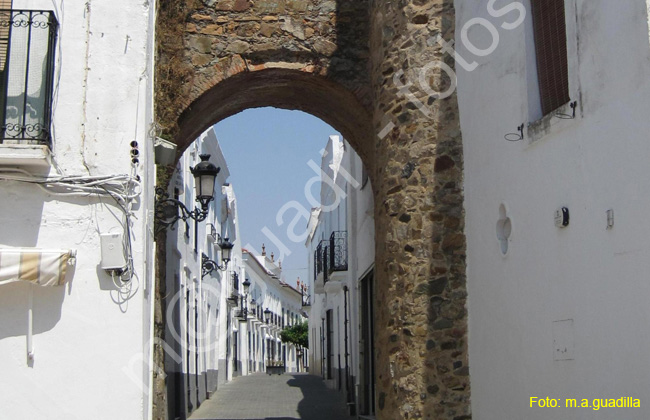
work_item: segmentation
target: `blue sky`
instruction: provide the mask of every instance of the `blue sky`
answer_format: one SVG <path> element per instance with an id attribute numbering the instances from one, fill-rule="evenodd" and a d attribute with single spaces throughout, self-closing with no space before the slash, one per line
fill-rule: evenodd
<path id="1" fill-rule="evenodd" d="M 273 251 L 277 259 L 282 247 L 274 243 L 264 231 L 265 226 L 292 253 L 282 258 L 283 271 L 287 281 L 294 285 L 297 277 L 307 281 L 307 254 L 304 242 L 294 243 L 288 234 L 288 225 L 299 213 L 294 209 L 288 209 L 284 215 L 284 225 L 278 226 L 276 217 L 285 204 L 295 200 L 307 211 L 311 206 L 305 195 L 305 186 L 309 180 L 317 175 L 307 164 L 311 159 L 320 166 L 321 157 L 320 152 L 325 146 L 330 135 L 339 134 L 336 130 L 318 118 L 299 111 L 290 111 L 271 108 L 257 108 L 247 110 L 218 123 L 214 127 L 231 174 L 229 180 L 233 186 L 237 197 L 240 232 L 243 245 L 250 244 L 255 251 L 261 252 L 262 242 L 266 245 L 267 256 Z M 296 226 L 295 233 L 299 234 L 304 231 L 307 221 L 302 218 Z M 315 198 L 319 197 L 318 184 L 314 184 L 312 193 Z"/>

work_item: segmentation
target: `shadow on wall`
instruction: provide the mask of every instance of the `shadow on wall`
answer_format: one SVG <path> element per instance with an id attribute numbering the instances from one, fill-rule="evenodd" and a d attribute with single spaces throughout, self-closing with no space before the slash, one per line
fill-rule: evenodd
<path id="1" fill-rule="evenodd" d="M 336 40 L 337 48 L 331 58 L 331 62 L 328 71 L 328 76 L 337 80 L 358 80 L 358 86 L 370 87 L 369 45 L 370 41 L 370 9 L 369 0 L 336 0 Z M 364 105 L 369 105 L 366 101 L 370 100 L 368 91 L 361 100 Z"/>
<path id="2" fill-rule="evenodd" d="M 364 85 L 369 86 L 368 72 L 370 24 L 368 0 L 336 0 L 335 10 L 329 9 L 326 4 L 320 5 L 326 10 L 322 13 L 327 15 L 327 11 L 333 11 L 335 18 L 334 28 L 327 22 L 321 22 L 316 27 L 317 31 L 322 31 L 325 39 L 318 50 L 298 50 L 292 45 L 287 45 L 281 48 L 256 51 L 246 54 L 246 58 L 254 65 L 258 65 L 273 62 L 290 62 L 301 63 L 312 62 L 316 63 L 322 58 L 329 55 L 331 61 L 327 70 L 327 77 L 344 83 L 348 81 L 353 82 L 348 88 L 353 88 Z M 336 44 L 330 46 L 327 38 L 331 29 L 336 35 Z"/>
<path id="3" fill-rule="evenodd" d="M 54 287 L 45 287 L 37 286 L 24 282 L 16 282 L 0 286 L 0 332 L 0 340 L 9 337 L 26 336 L 28 329 L 28 319 L 29 297 L 30 288 L 33 288 L 33 334 L 35 335 L 52 330 L 61 318 L 61 311 L 66 291 L 70 285 Z"/>
<path id="4" fill-rule="evenodd" d="M 287 383 L 290 387 L 297 387 L 301 389 L 303 397 L 298 406 L 298 411 L 300 419 L 319 420 L 327 420 L 353 418 L 348 415 L 343 393 L 338 392 L 327 388 L 321 377 L 313 375 L 300 375 L 298 380 L 298 375 L 292 375 L 293 379 L 288 380 Z"/>

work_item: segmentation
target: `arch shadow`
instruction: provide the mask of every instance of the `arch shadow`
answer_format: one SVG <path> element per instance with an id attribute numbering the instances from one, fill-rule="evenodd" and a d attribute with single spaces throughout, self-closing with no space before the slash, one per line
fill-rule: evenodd
<path id="1" fill-rule="evenodd" d="M 337 419 L 341 420 L 357 418 L 349 415 L 346 411 L 345 401 L 342 394 L 332 389 L 328 389 L 320 376 L 302 374 L 298 375 L 294 374 L 287 382 L 287 386 L 300 388 L 304 398 L 298 403 L 298 412 L 301 419 L 320 420 L 326 420 Z"/>

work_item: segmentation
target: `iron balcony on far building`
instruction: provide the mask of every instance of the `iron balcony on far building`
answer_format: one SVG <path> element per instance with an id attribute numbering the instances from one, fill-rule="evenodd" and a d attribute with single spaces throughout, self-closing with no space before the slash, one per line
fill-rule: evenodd
<path id="1" fill-rule="evenodd" d="M 329 281 L 336 281 L 344 279 L 339 275 L 348 270 L 348 260 L 347 231 L 333 231 L 328 240 L 322 240 L 316 248 L 314 259 L 315 264 L 315 292 L 322 292 L 325 284 Z"/>

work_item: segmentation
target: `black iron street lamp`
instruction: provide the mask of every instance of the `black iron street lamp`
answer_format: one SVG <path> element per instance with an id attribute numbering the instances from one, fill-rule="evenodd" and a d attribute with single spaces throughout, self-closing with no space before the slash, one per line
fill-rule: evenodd
<path id="1" fill-rule="evenodd" d="M 174 225 L 178 220 L 182 220 L 187 223 L 188 218 L 200 222 L 206 219 L 209 209 L 209 204 L 214 198 L 214 190 L 216 178 L 220 171 L 220 168 L 209 162 L 210 154 L 204 154 L 200 156 L 201 161 L 194 167 L 190 169 L 195 181 L 195 189 L 196 201 L 200 204 L 200 208 L 196 208 L 190 211 L 183 203 L 176 199 L 170 198 L 168 193 L 161 187 L 156 188 L 155 218 L 158 224 L 156 231 L 159 232 Z"/>
<path id="2" fill-rule="evenodd" d="M 218 239 L 218 245 L 221 250 L 222 255 L 221 258 L 223 263 L 225 267 L 231 259 L 231 255 L 234 244 L 230 242 L 228 238 L 222 238 L 219 234 Z M 226 270 L 224 268 L 221 270 Z"/>
<path id="3" fill-rule="evenodd" d="M 251 283 L 248 278 L 245 278 L 244 282 L 242 283 L 244 294 L 243 299 L 241 299 L 241 307 L 242 317 L 245 322 L 247 320 L 248 312 L 248 304 L 247 299 L 248 293 Z"/>
<path id="4" fill-rule="evenodd" d="M 231 258 L 231 254 L 234 244 L 228 240 L 228 238 L 223 239 L 219 235 L 218 244 L 222 252 L 221 259 L 223 264 L 221 265 L 214 261 L 210 259 L 204 253 L 202 256 L 202 278 L 210 274 L 217 269 L 224 271 L 227 269 L 227 265 Z"/>
<path id="5" fill-rule="evenodd" d="M 271 312 L 267 307 L 264 311 L 264 313 L 266 324 L 268 324 L 270 320 Z"/>

